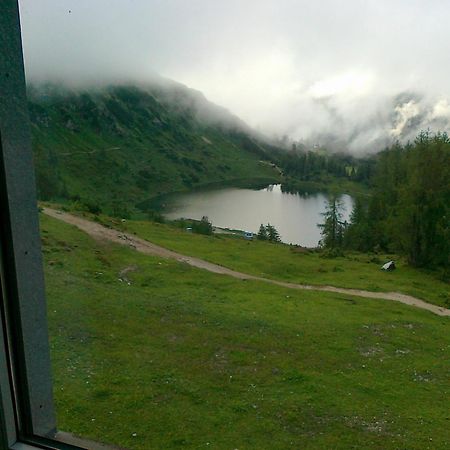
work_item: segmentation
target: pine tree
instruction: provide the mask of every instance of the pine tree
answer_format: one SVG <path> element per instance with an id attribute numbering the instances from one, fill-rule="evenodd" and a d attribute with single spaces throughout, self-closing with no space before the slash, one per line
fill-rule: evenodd
<path id="1" fill-rule="evenodd" d="M 262 240 L 266 240 L 268 239 L 266 227 L 262 224 L 261 224 L 257 235 L 257 239 Z"/>
<path id="2" fill-rule="evenodd" d="M 274 242 L 281 242 L 281 239 L 279 234 L 275 227 L 270 224 L 267 224 L 266 229 L 267 233 L 267 237 L 269 241 Z"/>
<path id="3" fill-rule="evenodd" d="M 322 239 L 320 243 L 321 247 L 332 249 L 342 247 L 345 227 L 346 229 L 346 223 L 342 221 L 343 213 L 344 208 L 342 202 L 333 195 L 328 201 L 326 211 L 321 214 L 325 217 L 324 223 L 317 225 L 323 230 L 321 231 Z"/>
<path id="4" fill-rule="evenodd" d="M 345 247 L 360 251 L 368 251 L 371 247 L 371 240 L 369 234 L 368 212 L 366 203 L 360 198 L 356 198 L 355 203 L 350 218 L 350 223 L 344 231 L 344 243 Z"/>

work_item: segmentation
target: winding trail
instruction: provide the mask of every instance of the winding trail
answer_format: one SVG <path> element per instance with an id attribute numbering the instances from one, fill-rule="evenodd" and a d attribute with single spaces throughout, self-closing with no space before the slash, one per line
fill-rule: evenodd
<path id="1" fill-rule="evenodd" d="M 338 293 L 367 298 L 380 299 L 396 301 L 412 306 L 427 310 L 440 316 L 450 316 L 450 310 L 436 305 L 431 304 L 417 298 L 404 294 L 393 292 L 376 292 L 354 289 L 329 286 L 317 286 L 291 283 L 264 278 L 232 270 L 228 268 L 194 257 L 183 255 L 152 243 L 131 234 L 108 228 L 98 223 L 67 213 L 45 207 L 42 211 L 47 215 L 67 223 L 75 226 L 94 238 L 100 240 L 108 240 L 123 245 L 129 246 L 142 253 L 175 260 L 186 263 L 194 267 L 206 270 L 214 273 L 226 275 L 243 280 L 255 280 L 293 289 L 320 291 Z"/>

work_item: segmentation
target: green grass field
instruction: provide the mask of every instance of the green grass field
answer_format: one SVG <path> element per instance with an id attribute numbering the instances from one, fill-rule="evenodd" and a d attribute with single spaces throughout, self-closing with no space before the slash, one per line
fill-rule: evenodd
<path id="1" fill-rule="evenodd" d="M 363 299 L 343 295 L 290 290 L 260 282 L 241 281 L 192 268 L 185 264 L 146 256 L 127 248 L 104 242 L 96 242 L 75 228 L 41 215 L 55 396 L 60 430 L 134 449 L 352 449 L 446 449 L 450 446 L 449 415 L 449 321 L 425 311 L 393 302 Z M 276 278 L 347 285 L 352 278 L 364 288 L 371 288 L 361 277 L 370 277 L 372 263 L 354 261 L 353 277 L 347 273 L 347 262 L 320 259 L 315 255 L 295 255 L 286 246 L 272 246 L 187 235 L 164 226 L 126 222 L 127 227 L 159 243 L 248 271 Z M 401 264 L 398 272 L 385 275 L 399 280 L 379 281 L 379 288 L 407 285 L 406 269 Z M 426 274 L 415 275 L 419 290 L 428 296 L 428 287 L 437 294 Z M 333 266 L 344 265 L 344 271 L 334 270 Z"/>
<path id="2" fill-rule="evenodd" d="M 187 233 L 182 229 L 169 225 L 146 221 L 126 221 L 125 223 L 102 216 L 103 223 L 134 233 L 147 240 L 187 255 L 196 256 L 233 269 L 262 277 L 304 284 L 323 285 L 379 291 L 398 292 L 412 295 L 434 304 L 450 307 L 450 285 L 438 279 L 435 273 L 415 269 L 407 265 L 405 261 L 395 255 L 351 253 L 335 258 L 325 258 L 319 252 L 304 253 L 288 245 L 272 244 L 255 240 L 250 242 L 225 235 L 204 236 Z M 398 270 L 391 272 L 384 272 L 380 270 L 381 265 L 391 259 L 395 259 Z"/>

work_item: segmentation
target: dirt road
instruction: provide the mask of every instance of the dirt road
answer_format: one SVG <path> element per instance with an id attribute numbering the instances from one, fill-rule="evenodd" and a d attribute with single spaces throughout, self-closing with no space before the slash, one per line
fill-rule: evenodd
<path id="1" fill-rule="evenodd" d="M 194 267 L 206 270 L 210 272 L 231 276 L 238 279 L 245 280 L 254 280 L 261 281 L 293 289 L 321 291 L 339 293 L 355 296 L 369 298 L 396 301 L 430 311 L 441 316 L 450 316 L 450 310 L 436 305 L 430 304 L 417 298 L 404 294 L 392 292 L 377 292 L 329 286 L 318 286 L 298 284 L 273 280 L 238 272 L 222 266 L 197 258 L 180 254 L 154 244 L 131 234 L 108 228 L 98 223 L 87 220 L 83 218 L 49 208 L 44 208 L 43 211 L 47 215 L 68 223 L 74 225 L 94 238 L 101 240 L 108 240 L 120 244 L 129 246 L 142 253 L 172 259 L 186 263 Z"/>

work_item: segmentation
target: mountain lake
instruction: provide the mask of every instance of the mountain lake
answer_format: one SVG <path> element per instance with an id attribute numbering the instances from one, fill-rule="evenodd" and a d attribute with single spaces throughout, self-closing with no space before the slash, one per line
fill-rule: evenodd
<path id="1" fill-rule="evenodd" d="M 257 190 L 227 187 L 218 189 L 198 191 L 170 195 L 164 198 L 162 206 L 162 213 L 168 219 L 173 220 L 183 218 L 195 219 L 199 220 L 206 215 L 215 227 L 247 231 L 257 233 L 261 223 L 265 225 L 269 223 L 277 229 L 283 242 L 309 247 L 316 247 L 321 237 L 318 223 L 322 223 L 324 219 L 322 214 L 325 210 L 328 196 L 323 193 L 306 194 L 282 192 L 281 185 L 277 184 Z M 343 213 L 343 219 L 348 221 L 353 205 L 352 197 L 344 193 L 339 198 L 345 209 Z"/>

